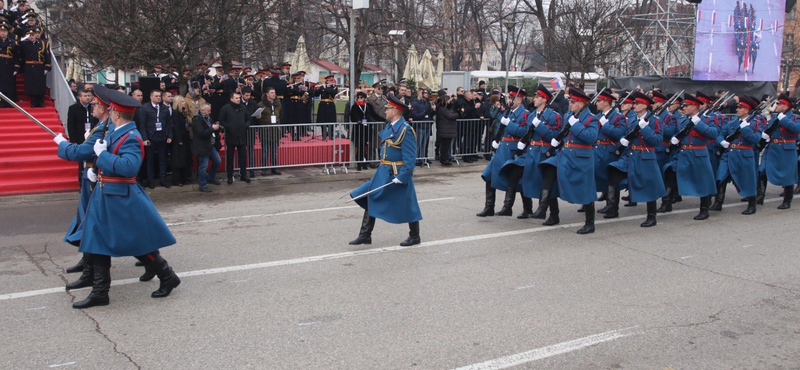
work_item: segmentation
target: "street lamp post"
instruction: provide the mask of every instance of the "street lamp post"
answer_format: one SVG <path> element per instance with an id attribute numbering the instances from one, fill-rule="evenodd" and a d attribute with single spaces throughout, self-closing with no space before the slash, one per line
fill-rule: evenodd
<path id="1" fill-rule="evenodd" d="M 354 19 L 355 15 L 355 10 L 360 9 L 369 9 L 369 0 L 353 0 L 351 9 L 350 10 L 350 33 L 349 37 L 350 41 L 350 79 L 349 100 L 352 107 L 355 100 L 355 66 L 355 23 Z"/>
<path id="2" fill-rule="evenodd" d="M 399 80 L 399 66 L 397 62 L 398 58 L 398 51 L 399 41 L 395 38 L 393 43 L 394 47 L 394 72 L 393 81 L 395 82 Z M 388 36 L 401 36 L 405 34 L 406 30 L 390 30 Z"/>
<path id="3" fill-rule="evenodd" d="M 506 60 L 505 77 L 505 84 L 504 91 L 508 92 L 507 89 L 509 81 L 509 74 L 510 56 L 508 55 L 508 51 L 511 38 L 511 32 L 514 27 L 516 23 L 515 21 L 509 21 L 503 23 L 508 32 L 506 41 L 505 46 L 504 55 Z"/>

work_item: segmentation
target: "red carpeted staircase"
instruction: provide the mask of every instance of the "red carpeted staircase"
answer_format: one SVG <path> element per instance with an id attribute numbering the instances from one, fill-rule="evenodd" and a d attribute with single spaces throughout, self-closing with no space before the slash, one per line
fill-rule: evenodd
<path id="1" fill-rule="evenodd" d="M 68 162 L 57 157 L 57 146 L 53 141 L 52 136 L 22 113 L 14 108 L 0 108 L 0 196 L 74 191 L 79 189 L 77 162 Z M 44 108 L 30 108 L 30 98 L 23 93 L 23 76 L 17 75 L 18 105 L 24 109 L 56 133 L 63 133 L 64 130 L 52 100 L 47 95 Z"/>

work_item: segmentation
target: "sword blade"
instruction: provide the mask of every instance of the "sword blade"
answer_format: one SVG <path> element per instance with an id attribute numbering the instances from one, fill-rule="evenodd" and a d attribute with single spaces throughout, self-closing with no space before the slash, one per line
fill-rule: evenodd
<path id="1" fill-rule="evenodd" d="M 390 185 L 394 184 L 394 182 L 390 182 L 388 183 L 383 185 L 358 196 L 351 199 L 345 202 L 346 203 L 352 202 L 359 199 L 369 195 L 370 194 L 386 187 Z"/>
<path id="2" fill-rule="evenodd" d="M 2 93 L 0 93 L 0 97 L 9 104 L 24 114 L 29 118 L 54 137 L 58 135 L 26 111 L 6 96 Z"/>

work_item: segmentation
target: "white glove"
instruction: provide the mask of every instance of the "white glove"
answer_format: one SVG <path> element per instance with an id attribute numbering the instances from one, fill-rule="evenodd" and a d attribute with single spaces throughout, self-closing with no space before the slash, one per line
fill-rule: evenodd
<path id="1" fill-rule="evenodd" d="M 520 141 L 521 142 L 518 142 L 517 146 L 518 150 L 524 150 L 526 146 L 524 142 Z"/>
<path id="2" fill-rule="evenodd" d="M 628 147 L 630 143 L 628 140 L 623 137 L 623 138 L 620 139 L 620 144 L 625 147 Z"/>
<path id="3" fill-rule="evenodd" d="M 678 138 L 674 137 L 673 136 L 670 140 L 670 143 L 673 145 L 678 145 L 680 141 L 679 140 Z"/>
<path id="4" fill-rule="evenodd" d="M 500 121 L 502 125 L 506 126 L 512 121 L 507 117 L 502 117 Z"/>
<path id="5" fill-rule="evenodd" d="M 571 116 L 568 121 L 570 125 L 571 126 L 572 126 L 576 123 L 579 122 L 579 119 L 574 116 Z"/>
<path id="6" fill-rule="evenodd" d="M 699 116 L 700 115 L 696 115 L 691 118 L 691 121 L 696 124 L 701 120 Z"/>
<path id="7" fill-rule="evenodd" d="M 601 126 L 604 126 L 608 121 L 608 120 L 605 116 L 601 116 L 601 118 L 599 119 Z"/>
<path id="8" fill-rule="evenodd" d="M 781 120 L 786 116 L 784 113 L 779 113 L 778 115 L 778 119 Z"/>
<path id="9" fill-rule="evenodd" d="M 763 132 L 762 133 L 762 139 L 767 140 L 765 141 L 769 142 L 771 138 L 770 137 L 767 133 Z"/>
<path id="10" fill-rule="evenodd" d="M 87 177 L 92 183 L 97 182 L 97 175 L 94 169 L 95 168 L 90 168 L 87 172 Z"/>
<path id="11" fill-rule="evenodd" d="M 740 124 L 739 128 L 744 128 L 748 126 L 749 126 L 749 122 L 745 120 L 743 120 Z"/>
<path id="12" fill-rule="evenodd" d="M 47 70 L 44 70 L 44 75 L 45 75 L 49 72 Z"/>
<path id="13" fill-rule="evenodd" d="M 725 140 L 724 140 L 720 142 L 720 144 L 722 147 L 726 149 L 729 148 L 730 144 L 731 143 Z"/>
<path id="14" fill-rule="evenodd" d="M 532 122 L 532 123 L 534 127 L 538 127 L 538 126 L 541 122 L 539 118 L 537 117 L 535 117 Z"/>
<path id="15" fill-rule="evenodd" d="M 642 129 L 646 127 L 649 123 L 650 122 L 643 120 L 645 119 L 640 119 L 638 124 L 640 129 Z"/>
<path id="16" fill-rule="evenodd" d="M 398 184 L 402 184 L 402 183 L 399 179 L 395 177 L 394 179 L 393 177 L 392 183 Z"/>
<path id="17" fill-rule="evenodd" d="M 107 150 L 107 142 L 103 141 L 102 139 L 98 139 L 95 143 L 93 148 L 96 155 L 99 156 L 102 152 Z"/>
<path id="18" fill-rule="evenodd" d="M 550 142 L 552 147 L 557 147 L 560 143 L 559 141 L 554 138 L 550 140 L 552 141 Z"/>
<path id="19" fill-rule="evenodd" d="M 92 130 L 87 130 L 86 132 L 85 130 L 84 137 L 85 140 L 89 138 L 91 131 Z"/>
<path id="20" fill-rule="evenodd" d="M 60 132 L 58 135 L 54 137 L 53 141 L 58 145 L 60 145 L 61 142 L 63 142 L 67 141 L 67 138 L 66 140 Z"/>
<path id="21" fill-rule="evenodd" d="M 492 144 L 493 149 L 498 149 L 499 147 L 499 143 L 497 141 L 493 141 Z"/>

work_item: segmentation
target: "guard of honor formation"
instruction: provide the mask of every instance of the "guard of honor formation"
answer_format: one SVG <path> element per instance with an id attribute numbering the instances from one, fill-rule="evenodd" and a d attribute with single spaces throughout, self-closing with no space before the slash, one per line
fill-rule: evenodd
<path id="1" fill-rule="evenodd" d="M 513 86 L 507 86 L 513 104 L 501 120 L 502 127 L 492 144 L 496 152 L 481 176 L 486 183 L 485 207 L 477 216 L 511 216 L 517 192 L 522 194 L 523 212 L 517 218 L 545 219 L 544 226 L 560 223 L 558 198 L 582 206 L 579 212 L 585 212 L 585 225 L 576 232 L 583 234 L 595 232 L 595 212 L 609 219 L 619 217 L 620 191 L 627 188 L 632 204 L 644 201 L 647 205 L 647 218 L 640 226 L 651 227 L 657 224 L 657 213 L 671 212 L 673 204 L 682 200 L 682 196 L 700 197 L 700 210 L 694 220 L 709 219 L 709 210 L 722 211 L 727 183 L 732 182 L 747 206 L 742 215 L 756 214 L 756 205 L 763 204 L 767 182 L 783 187 L 783 202 L 777 209 L 788 209 L 797 190 L 799 162 L 797 144 L 800 122 L 792 111 L 794 101 L 782 93 L 774 103 L 774 116 L 768 121 L 760 112 L 773 101 L 761 101 L 741 94 L 735 117 L 728 119 L 717 111 L 727 97 L 713 99 L 703 93 L 664 95 L 656 91 L 652 97 L 639 92 L 633 92 L 618 102 L 619 109 L 615 108 L 616 97 L 604 89 L 591 99 L 578 88 L 569 88 L 569 111 L 563 117 L 547 107 L 553 94 L 540 84 L 527 111 L 522 105 L 526 92 Z M 506 191 L 502 209 L 495 214 L 496 190 Z M 594 210 L 598 191 L 607 204 L 602 209 Z M 593 115 L 587 106 L 595 103 L 599 113 Z M 538 208 L 534 211 L 532 198 L 539 198 Z"/>
<path id="2" fill-rule="evenodd" d="M 45 85 L 45 75 L 51 68 L 51 59 L 49 49 L 49 42 L 35 11 L 29 7 L 27 1 L 21 0 L 11 11 L 0 7 L 0 92 L 12 100 L 17 102 L 15 75 L 21 72 L 24 76 L 24 91 L 31 99 L 31 108 L 44 107 Z M 0 107 L 6 107 L 10 106 L 4 101 L 0 100 Z"/>

